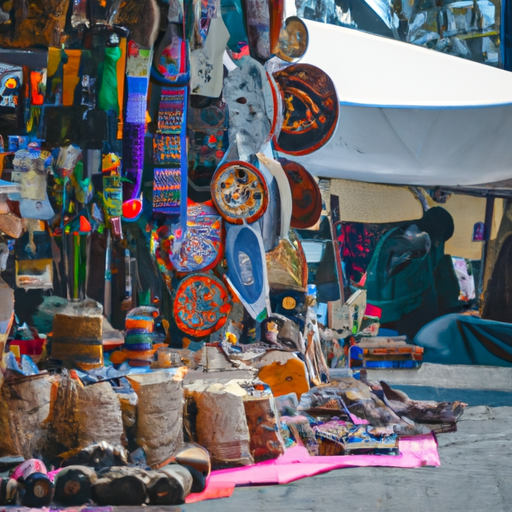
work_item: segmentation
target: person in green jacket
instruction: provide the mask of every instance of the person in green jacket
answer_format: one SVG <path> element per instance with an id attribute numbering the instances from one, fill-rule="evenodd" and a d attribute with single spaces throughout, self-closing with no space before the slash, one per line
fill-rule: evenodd
<path id="1" fill-rule="evenodd" d="M 392 328 L 412 339 L 422 326 L 441 315 L 455 311 L 459 306 L 459 285 L 450 256 L 444 254 L 444 244 L 454 233 L 454 222 L 450 214 L 443 207 L 433 207 L 425 212 L 421 219 L 392 229 L 385 234 L 379 241 L 367 270 L 366 286 L 367 302 L 382 309 L 381 324 L 386 327 Z"/>

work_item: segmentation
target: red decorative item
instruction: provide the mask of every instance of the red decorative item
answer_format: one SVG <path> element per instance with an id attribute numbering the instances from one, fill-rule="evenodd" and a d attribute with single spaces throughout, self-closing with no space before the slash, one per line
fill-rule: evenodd
<path id="1" fill-rule="evenodd" d="M 279 161 L 288 179 L 290 186 L 293 200 L 291 226 L 298 229 L 306 229 L 310 228 L 316 224 L 320 218 L 322 210 L 322 199 L 320 190 L 313 176 L 299 163 L 288 160 L 280 157 Z"/>
<path id="2" fill-rule="evenodd" d="M 272 51 L 276 46 L 279 40 L 279 37 L 284 24 L 285 8 L 285 4 L 284 0 L 269 0 L 270 24 L 269 36 L 270 42 L 270 47 Z"/>
<path id="3" fill-rule="evenodd" d="M 214 276 L 206 274 L 192 274 L 181 281 L 177 289 L 173 310 L 175 320 L 179 329 L 186 333 L 195 337 L 207 336 L 220 329 L 226 323 L 228 314 L 231 310 L 231 306 L 228 293 L 222 282 Z"/>
<path id="4" fill-rule="evenodd" d="M 79 225 L 79 231 L 82 233 L 90 233 L 92 230 L 91 225 L 87 218 L 85 216 L 81 216 L 80 218 Z"/>
<path id="5" fill-rule="evenodd" d="M 142 213 L 143 205 L 142 200 L 135 198 L 136 199 L 131 199 L 123 203 L 122 208 L 122 216 L 124 221 L 131 222 L 136 221 Z"/>

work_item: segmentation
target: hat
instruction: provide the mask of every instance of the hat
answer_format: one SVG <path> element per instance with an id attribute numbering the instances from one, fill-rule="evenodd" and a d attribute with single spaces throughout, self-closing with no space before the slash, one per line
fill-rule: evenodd
<path id="1" fill-rule="evenodd" d="M 416 224 L 420 230 L 427 232 L 432 240 L 435 241 L 445 242 L 451 238 L 454 232 L 454 222 L 450 213 L 442 207 L 433 207 L 426 211 L 421 219 L 416 222 Z"/>

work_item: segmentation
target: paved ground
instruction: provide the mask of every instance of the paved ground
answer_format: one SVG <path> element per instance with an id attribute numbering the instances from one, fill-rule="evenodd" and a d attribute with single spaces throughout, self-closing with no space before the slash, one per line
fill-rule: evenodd
<path id="1" fill-rule="evenodd" d="M 512 392 L 498 391 L 400 386 L 414 399 L 458 399 L 471 404 L 459 423 L 458 432 L 440 435 L 438 439 L 441 462 L 441 466 L 436 468 L 399 469 L 389 468 L 354 468 L 338 470 L 282 486 L 236 488 L 232 498 L 181 506 L 185 512 L 286 512 L 307 511 L 324 512 L 328 511 L 437 512 L 468 512 L 472 511 L 499 512 L 512 512 L 512 406 Z"/>

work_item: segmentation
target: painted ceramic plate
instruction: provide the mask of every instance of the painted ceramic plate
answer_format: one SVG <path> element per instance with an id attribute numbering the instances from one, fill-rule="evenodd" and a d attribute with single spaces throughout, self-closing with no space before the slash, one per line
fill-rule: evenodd
<path id="1" fill-rule="evenodd" d="M 205 274 L 193 274 L 183 279 L 178 286 L 173 308 L 175 321 L 179 329 L 188 334 L 197 337 L 207 336 L 220 329 L 226 322 L 231 306 L 227 290 L 220 280 L 213 276 Z"/>
<path id="2" fill-rule="evenodd" d="M 283 158 L 279 158 L 280 163 L 285 172 L 289 182 L 292 194 L 292 210 L 291 227 L 299 229 L 307 229 L 312 227 L 317 223 L 320 218 L 322 210 L 322 199 L 320 190 L 316 181 L 312 175 L 300 164 Z"/>
<path id="3" fill-rule="evenodd" d="M 254 59 L 250 57 L 244 57 L 240 65 L 231 71 L 224 80 L 223 97 L 227 105 L 229 113 L 229 127 L 228 134 L 230 145 L 239 152 L 235 160 L 248 161 L 250 157 L 260 151 L 263 145 L 271 140 L 278 133 L 283 116 L 282 112 L 281 93 L 276 83 L 270 79 L 264 67 Z"/>
<path id="4" fill-rule="evenodd" d="M 217 208 L 226 221 L 236 224 L 241 224 L 245 221 L 249 223 L 253 222 L 260 218 L 267 209 L 268 201 L 268 188 L 264 177 L 256 167 L 249 163 L 238 161 L 232 161 L 221 166 L 215 173 L 212 180 L 212 198 Z"/>
<path id="5" fill-rule="evenodd" d="M 313 65 L 305 64 L 298 64 L 287 67 L 273 75 L 282 93 L 284 102 L 284 119 L 280 134 L 275 141 L 277 149 L 282 152 L 295 155 L 304 155 L 312 153 L 326 144 L 332 136 L 336 128 L 339 112 L 339 103 L 333 82 L 326 73 Z"/>
<path id="6" fill-rule="evenodd" d="M 295 16 L 292 16 L 286 19 L 284 27 L 281 30 L 278 41 L 274 49 L 275 55 L 285 62 L 297 62 L 303 57 L 307 50 L 309 37 L 308 31 L 304 22 L 299 18 Z"/>
<path id="7" fill-rule="evenodd" d="M 209 270 L 215 266 L 222 256 L 222 218 L 218 213 L 215 207 L 210 204 L 199 204 L 190 203 L 187 209 L 187 232 L 184 239 L 180 240 L 180 244 L 175 245 L 171 239 L 169 258 L 174 268 L 179 272 L 185 273 Z"/>

